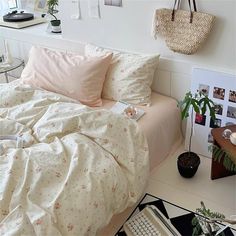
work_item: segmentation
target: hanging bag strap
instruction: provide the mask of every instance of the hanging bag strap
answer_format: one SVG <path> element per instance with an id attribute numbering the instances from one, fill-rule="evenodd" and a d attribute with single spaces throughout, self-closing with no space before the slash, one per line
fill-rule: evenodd
<path id="1" fill-rule="evenodd" d="M 180 7 L 181 0 L 175 0 L 172 12 L 172 19 L 170 20 L 174 21 L 175 15 L 175 11 L 179 9 Z M 176 7 L 177 4 L 177 9 Z"/>
<path id="2" fill-rule="evenodd" d="M 175 11 L 179 9 L 180 8 L 180 4 L 181 0 L 175 0 L 172 12 L 172 16 L 171 20 L 174 21 L 175 15 Z M 193 19 L 193 13 L 192 9 L 191 0 L 188 0 L 189 7 L 190 13 L 190 23 L 192 23 Z M 197 9 L 196 2 L 197 1 L 193 0 L 192 1 L 194 12 L 197 12 Z M 177 9 L 176 7 L 177 5 Z"/>
<path id="3" fill-rule="evenodd" d="M 188 0 L 190 12 L 190 23 L 192 23 L 193 19 L 193 13 L 191 4 L 191 0 Z M 195 0 L 192 0 L 194 11 L 195 12 L 197 12 L 197 8 Z"/>
<path id="4" fill-rule="evenodd" d="M 192 23 L 193 17 L 193 13 L 191 5 L 191 1 L 189 0 L 188 1 L 190 12 L 190 23 Z"/>
<path id="5" fill-rule="evenodd" d="M 193 1 L 194 11 L 197 12 L 196 0 L 195 2 L 195 0 L 191 0 Z"/>

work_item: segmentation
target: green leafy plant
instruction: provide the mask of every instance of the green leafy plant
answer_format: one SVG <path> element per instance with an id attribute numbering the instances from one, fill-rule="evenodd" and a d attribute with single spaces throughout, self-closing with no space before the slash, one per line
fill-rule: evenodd
<path id="1" fill-rule="evenodd" d="M 48 13 L 54 17 L 56 21 L 57 20 L 58 20 L 56 16 L 54 15 L 59 12 L 58 11 L 56 8 L 58 5 L 58 0 L 47 0 L 48 12 Z"/>
<path id="2" fill-rule="evenodd" d="M 208 108 L 210 115 L 210 116 L 214 121 L 215 119 L 215 108 L 214 110 L 215 105 L 213 101 L 206 96 L 203 92 L 199 91 L 197 93 L 193 94 L 191 92 L 187 92 L 184 98 L 184 100 L 179 102 L 178 105 L 181 110 L 181 116 L 182 120 L 188 118 L 190 115 L 191 122 L 190 133 L 189 142 L 189 146 L 188 151 L 190 154 L 191 150 L 191 143 L 193 132 L 193 112 L 197 112 L 196 113 L 201 115 L 202 117 L 206 112 Z"/>
<path id="3" fill-rule="evenodd" d="M 227 221 L 224 215 L 218 212 L 213 212 L 209 209 L 206 208 L 204 202 L 201 201 L 201 208 L 197 208 L 196 211 L 197 215 L 192 219 L 193 231 L 192 236 L 199 235 L 204 231 L 205 234 L 211 236 L 215 235 L 216 232 L 220 229 L 219 226 L 216 225 L 216 221 Z M 224 235 L 222 232 L 220 235 Z"/>
<path id="4" fill-rule="evenodd" d="M 199 235 L 204 231 L 204 234 L 207 235 L 212 236 L 217 234 L 218 235 L 222 236 L 226 235 L 222 232 L 219 234 L 216 232 L 220 230 L 220 227 L 215 223 L 220 222 L 222 222 L 230 224 L 236 224 L 236 220 L 231 220 L 226 218 L 223 214 L 218 212 L 214 212 L 209 209 L 206 208 L 204 202 L 201 201 L 201 207 L 196 209 L 196 213 L 194 218 L 192 219 L 193 231 L 192 235 L 194 236 Z"/>
<path id="5" fill-rule="evenodd" d="M 234 162 L 232 161 L 233 157 L 232 157 L 231 153 L 227 152 L 226 150 L 222 149 L 215 145 L 210 145 L 208 148 L 209 151 L 212 152 L 214 160 L 219 162 L 220 163 L 223 157 L 223 166 L 229 171 L 235 171 L 236 173 L 236 166 Z"/>

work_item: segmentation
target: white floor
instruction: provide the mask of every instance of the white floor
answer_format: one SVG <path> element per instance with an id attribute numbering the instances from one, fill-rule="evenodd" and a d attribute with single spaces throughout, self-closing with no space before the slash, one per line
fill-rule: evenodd
<path id="1" fill-rule="evenodd" d="M 220 212 L 224 214 L 228 217 L 231 215 L 236 215 L 236 175 L 215 180 L 210 180 L 211 160 L 201 156 L 201 163 L 195 176 L 190 179 L 185 179 L 179 175 L 176 165 L 176 160 L 179 154 L 183 152 L 183 147 L 181 146 L 175 153 L 171 155 L 151 172 L 146 192 L 176 204 L 193 211 L 200 206 L 200 201 L 204 202 L 207 208 L 210 208 L 211 210 Z M 118 216 L 114 217 L 108 227 L 99 234 L 105 236 L 113 236 L 126 219 L 128 215 L 132 212 L 133 208 L 131 208 Z"/>

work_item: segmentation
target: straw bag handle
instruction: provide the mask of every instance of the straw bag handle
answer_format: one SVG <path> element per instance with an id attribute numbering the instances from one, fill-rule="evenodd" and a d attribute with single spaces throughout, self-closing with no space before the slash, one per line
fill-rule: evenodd
<path id="1" fill-rule="evenodd" d="M 193 1 L 194 11 L 197 12 L 196 0 L 195 2 L 195 0 L 191 0 Z"/>
<path id="2" fill-rule="evenodd" d="M 190 11 L 190 23 L 192 23 L 193 19 L 193 13 L 191 5 L 191 1 L 189 0 L 188 0 Z M 196 11 L 197 13 L 197 9 L 195 0 L 192 0 L 195 13 Z"/>
<path id="3" fill-rule="evenodd" d="M 181 0 L 175 0 L 174 5 L 172 12 L 172 19 L 170 20 L 174 21 L 175 15 L 175 11 L 178 10 L 180 8 L 180 4 Z M 188 0 L 189 7 L 190 13 L 190 23 L 192 23 L 193 17 L 193 13 L 191 4 L 191 0 Z M 192 0 L 194 11 L 197 12 L 197 10 L 196 1 L 194 0 Z M 176 3 L 177 4 L 177 10 L 176 8 Z"/>
<path id="4" fill-rule="evenodd" d="M 170 20 L 174 21 L 175 14 L 175 10 L 178 10 L 180 7 L 181 0 L 175 0 L 172 12 L 172 19 Z M 177 7 L 176 9 L 176 5 L 177 3 Z"/>

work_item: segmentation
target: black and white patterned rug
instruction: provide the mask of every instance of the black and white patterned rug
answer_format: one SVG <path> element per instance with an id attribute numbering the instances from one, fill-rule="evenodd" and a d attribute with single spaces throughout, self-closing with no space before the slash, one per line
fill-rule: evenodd
<path id="1" fill-rule="evenodd" d="M 171 223 L 177 230 L 181 235 L 186 236 L 191 236 L 193 232 L 192 221 L 192 220 L 195 216 L 195 213 L 189 210 L 185 209 L 181 207 L 164 200 L 146 193 L 145 195 L 138 205 L 134 210 L 127 220 L 142 210 L 147 205 L 153 205 L 157 207 Z M 225 228 L 226 225 L 220 224 L 216 224 L 222 229 L 224 228 L 223 234 L 219 234 L 221 235 L 228 236 L 236 236 L 236 230 L 233 229 L 229 227 Z M 126 234 L 123 229 L 123 227 L 122 226 L 116 234 L 116 236 L 126 236 Z"/>

